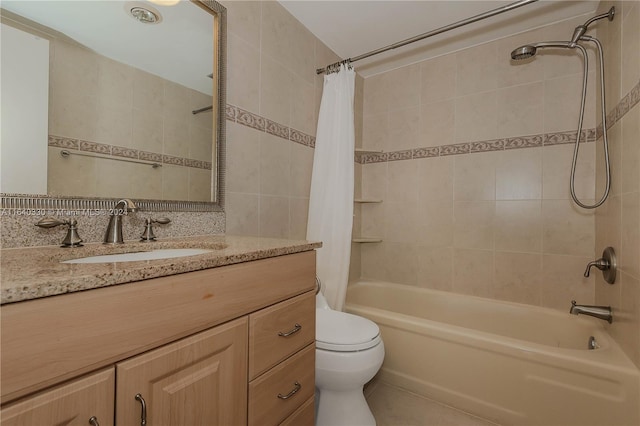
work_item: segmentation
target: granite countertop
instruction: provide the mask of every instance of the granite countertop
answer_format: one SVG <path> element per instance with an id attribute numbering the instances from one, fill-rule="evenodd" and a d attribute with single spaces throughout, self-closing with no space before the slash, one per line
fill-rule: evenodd
<path id="1" fill-rule="evenodd" d="M 189 237 L 160 240 L 151 243 L 129 242 L 115 246 L 93 243 L 77 248 L 62 248 L 53 246 L 9 249 L 0 249 L 0 285 L 1 289 L 0 303 L 4 304 L 137 281 L 261 259 L 312 250 L 321 247 L 321 243 L 296 240 L 226 236 L 214 236 Z M 60 261 L 90 256 L 164 249 L 169 248 L 191 248 L 210 249 L 214 252 L 185 257 L 143 261 L 87 264 L 64 264 Z"/>

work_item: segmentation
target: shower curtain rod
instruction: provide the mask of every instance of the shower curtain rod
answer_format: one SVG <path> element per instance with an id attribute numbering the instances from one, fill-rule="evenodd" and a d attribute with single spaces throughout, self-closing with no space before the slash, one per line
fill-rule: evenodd
<path id="1" fill-rule="evenodd" d="M 343 63 L 351 63 L 391 50 L 422 40 L 426 38 L 446 32 L 460 27 L 469 24 L 506 12 L 537 1 L 539 0 L 519 0 L 519 1 L 474 16 L 439 28 L 413 37 L 376 50 L 371 51 L 358 56 L 334 63 L 322 68 L 317 69 L 315 73 L 320 74 L 337 66 Z"/>

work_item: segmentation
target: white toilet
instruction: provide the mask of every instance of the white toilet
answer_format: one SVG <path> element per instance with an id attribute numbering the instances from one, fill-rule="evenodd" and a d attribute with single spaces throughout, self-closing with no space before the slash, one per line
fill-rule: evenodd
<path id="1" fill-rule="evenodd" d="M 376 422 L 363 395 L 363 386 L 375 375 L 382 365 L 385 352 L 378 326 L 372 321 L 352 314 L 331 310 L 320 292 L 316 300 L 316 367 L 315 371 L 316 393 L 316 426 L 374 426 Z"/>

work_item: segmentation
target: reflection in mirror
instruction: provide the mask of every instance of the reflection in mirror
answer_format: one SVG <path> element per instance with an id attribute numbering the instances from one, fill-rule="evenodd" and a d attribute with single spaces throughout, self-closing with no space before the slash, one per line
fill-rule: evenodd
<path id="1" fill-rule="evenodd" d="M 2 1 L 3 77 L 6 65 L 4 51 L 11 38 L 4 35 L 15 33 L 17 46 L 23 46 L 24 38 L 40 45 L 40 64 L 39 77 L 25 78 L 20 69 L 29 69 L 31 64 L 14 62 L 17 69 L 14 76 L 26 89 L 38 85 L 39 102 L 48 105 L 48 111 L 41 120 L 30 120 L 23 110 L 22 122 L 14 124 L 18 132 L 45 126 L 35 142 L 33 136 L 23 136 L 32 150 L 44 151 L 45 165 L 28 173 L 46 170 L 46 186 L 48 196 L 101 198 L 124 197 L 139 199 L 202 202 L 218 202 L 219 152 L 223 143 L 224 119 L 219 113 L 223 104 L 224 47 L 214 43 L 224 42 L 224 8 L 213 1 L 194 2 L 184 1 L 170 7 L 152 5 L 146 2 L 96 1 Z M 8 141 L 3 130 L 3 163 L 23 164 L 18 170 L 29 169 L 30 159 L 18 151 L 17 158 L 6 158 Z M 142 6 L 158 16 L 158 23 L 141 23 L 129 13 L 136 6 Z M 7 188 L 8 180 L 3 172 L 2 192 L 39 193 Z M 34 78 L 45 79 L 41 84 L 34 84 Z"/>

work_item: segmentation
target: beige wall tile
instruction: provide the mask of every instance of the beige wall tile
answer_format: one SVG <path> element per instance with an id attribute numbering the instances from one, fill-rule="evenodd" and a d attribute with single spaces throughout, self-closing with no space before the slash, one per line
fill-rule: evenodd
<path id="1" fill-rule="evenodd" d="M 164 107 L 164 81 L 159 77 L 141 70 L 136 69 L 133 73 L 133 108 L 142 109 L 154 114 L 162 115 Z"/>
<path id="2" fill-rule="evenodd" d="M 482 140 L 489 140 L 497 138 L 497 125 L 498 121 L 497 106 L 497 98 L 495 90 L 456 98 L 455 103 L 456 112 L 455 121 L 455 138 L 456 142 L 466 142 Z"/>
<path id="3" fill-rule="evenodd" d="M 188 194 L 188 172 L 187 168 L 165 164 L 162 168 L 163 175 L 162 186 L 163 199 L 177 200 L 178 199 L 184 198 L 185 194 Z"/>
<path id="4" fill-rule="evenodd" d="M 309 197 L 313 164 L 314 149 L 294 143 L 290 144 L 291 156 L 290 195 L 294 197 Z"/>
<path id="5" fill-rule="evenodd" d="M 384 198 L 384 202 L 406 204 L 415 206 L 417 201 L 417 189 L 416 185 L 418 169 L 416 161 L 390 161 L 387 167 L 387 193 Z"/>
<path id="6" fill-rule="evenodd" d="M 309 200 L 308 198 L 290 198 L 290 202 L 289 206 L 290 210 L 289 214 L 290 220 L 289 238 L 302 240 L 306 239 L 307 224 Z"/>
<path id="7" fill-rule="evenodd" d="M 314 92 L 314 88 L 313 84 L 294 74 L 292 78 L 291 105 L 291 119 L 290 126 L 296 129 L 312 135 L 316 134 L 315 103 Z"/>
<path id="8" fill-rule="evenodd" d="M 491 297 L 492 293 L 494 266 L 494 252 L 490 250 L 480 250 L 454 249 L 453 291 L 457 293 L 468 294 L 483 297 Z"/>
<path id="9" fill-rule="evenodd" d="M 290 15 L 291 35 L 291 53 L 289 66 L 290 66 L 294 74 L 303 79 L 308 84 L 313 85 L 316 78 L 315 69 L 316 71 L 315 60 L 315 55 L 311 53 L 315 50 L 316 37 L 310 31 L 294 18 Z"/>
<path id="10" fill-rule="evenodd" d="M 96 192 L 96 162 L 101 160 L 94 158 L 79 156 L 74 156 L 62 157 L 60 154 L 62 148 L 49 147 L 47 160 L 48 164 L 47 193 L 50 195 L 64 195 L 93 196 Z"/>
<path id="11" fill-rule="evenodd" d="M 427 104 L 420 105 L 420 130 L 418 142 L 414 147 L 423 147 L 445 145 L 454 143 L 455 127 L 455 104 L 453 98 L 448 100 L 438 101 Z"/>
<path id="12" fill-rule="evenodd" d="M 243 40 L 256 48 L 260 47 L 262 7 L 262 2 L 258 1 L 241 1 L 225 0 L 220 2 L 227 8 L 227 13 L 228 33 L 239 37 Z"/>
<path id="13" fill-rule="evenodd" d="M 188 139 L 188 158 L 197 159 L 205 161 L 212 161 L 213 155 L 213 136 L 212 129 L 195 125 L 189 126 Z"/>
<path id="14" fill-rule="evenodd" d="M 131 145 L 132 147 L 140 150 L 158 153 L 165 153 L 171 155 L 175 155 L 188 152 L 188 135 L 185 134 L 180 137 L 178 136 L 174 139 L 168 139 L 166 146 L 167 152 L 163 152 L 164 147 L 163 134 L 163 117 L 159 115 L 154 114 L 143 109 L 133 109 Z M 177 154 L 169 154 L 174 151 Z"/>
<path id="15" fill-rule="evenodd" d="M 636 192 L 634 193 L 622 194 L 621 199 L 621 238 L 620 251 L 618 254 L 618 267 L 623 271 L 635 278 L 640 278 L 640 194 Z"/>
<path id="16" fill-rule="evenodd" d="M 496 165 L 496 200 L 534 199 L 542 199 L 542 148 L 531 148 L 529 149 L 523 149 L 509 150 L 496 154 L 498 161 Z"/>
<path id="17" fill-rule="evenodd" d="M 542 253 L 542 223 L 541 200 L 518 200 L 516 201 L 496 201 L 495 226 L 495 246 L 496 250 L 525 252 Z"/>
<path id="18" fill-rule="evenodd" d="M 135 110 L 136 116 L 141 114 L 140 123 L 136 123 L 135 136 L 134 140 L 139 149 L 155 152 L 161 152 L 170 155 L 182 157 L 189 157 L 189 127 L 186 121 L 180 120 L 168 119 L 162 120 L 162 116 L 154 116 L 149 114 L 145 114 L 145 110 Z M 163 127 L 160 136 L 162 139 L 161 151 L 156 150 L 158 147 L 149 142 L 148 134 L 146 132 L 148 126 L 154 126 L 154 117 L 156 127 L 160 122 Z M 158 128 L 151 128 L 150 133 L 154 138 L 158 138 L 157 132 Z M 146 149 L 142 147 L 146 145 L 150 146 Z M 149 125 L 145 122 L 149 120 Z"/>
<path id="19" fill-rule="evenodd" d="M 211 175 L 211 171 L 204 169 L 188 168 L 189 187 L 188 198 L 189 200 L 198 201 L 211 201 L 212 194 L 211 187 L 212 178 Z"/>
<path id="20" fill-rule="evenodd" d="M 382 204 L 372 204 L 356 205 L 361 211 L 360 233 L 355 234 L 359 236 L 375 236 L 386 240 L 386 214 L 386 207 Z"/>
<path id="21" fill-rule="evenodd" d="M 131 176 L 135 176 L 135 169 L 140 165 L 129 163 L 105 159 L 103 160 L 96 160 L 96 189 L 97 193 L 104 194 L 105 197 L 125 197 L 132 198 L 133 187 L 136 183 L 132 181 Z"/>
<path id="22" fill-rule="evenodd" d="M 434 202 L 427 200 L 419 200 L 418 207 L 418 232 L 420 244 L 431 247 L 453 247 L 454 221 L 454 211 L 453 202 L 449 200 L 445 200 Z"/>
<path id="23" fill-rule="evenodd" d="M 497 125 L 497 135 L 499 138 L 538 134 L 543 133 L 544 125 L 543 121 L 544 111 L 544 86 L 542 82 L 535 82 L 528 84 L 504 88 L 497 91 L 497 112 L 498 116 Z"/>
<path id="24" fill-rule="evenodd" d="M 449 247 L 443 247 L 417 246 L 417 253 L 418 257 L 417 286 L 444 291 L 452 291 L 453 283 L 453 249 Z"/>
<path id="25" fill-rule="evenodd" d="M 493 42 L 477 46 L 473 48 L 462 50 L 456 54 L 457 71 L 456 86 L 456 96 L 463 96 L 475 93 L 495 90 L 497 86 L 497 78 L 496 73 L 498 61 L 497 43 Z"/>
<path id="26" fill-rule="evenodd" d="M 640 133 L 640 105 L 636 105 L 632 110 L 628 112 L 622 120 L 622 137 L 621 170 L 619 174 L 621 182 L 620 183 L 621 192 L 624 193 L 640 191 L 640 143 L 639 139 Z"/>
<path id="27" fill-rule="evenodd" d="M 234 71 L 227 73 L 227 102 L 246 110 L 255 112 L 259 111 L 260 65 L 260 53 L 259 48 L 234 33 L 230 33 L 228 39 L 228 69 Z M 233 2 L 234 4 L 241 3 L 251 3 L 249 2 Z"/>
<path id="28" fill-rule="evenodd" d="M 420 102 L 424 104 L 453 98 L 456 94 L 456 54 L 449 54 L 429 60 L 420 63 L 421 80 L 420 89 Z"/>
<path id="29" fill-rule="evenodd" d="M 362 274 L 362 278 L 369 279 L 388 280 L 386 269 L 388 262 L 388 260 L 385 254 L 386 250 L 386 243 L 382 242 L 383 243 L 367 244 L 361 244 L 361 253 L 362 259 L 361 264 Z"/>
<path id="30" fill-rule="evenodd" d="M 542 254 L 517 253 L 496 251 L 495 256 L 495 280 L 493 286 L 493 297 L 497 299 L 533 305 L 540 305 L 542 294 L 540 284 L 542 276 Z"/>
<path id="31" fill-rule="evenodd" d="M 418 255 L 414 244 L 398 243 L 388 242 L 390 243 L 384 243 L 386 264 L 385 267 L 385 279 L 391 282 L 410 285 L 417 285 Z"/>
<path id="32" fill-rule="evenodd" d="M 566 145 L 558 145 L 546 146 L 542 148 L 543 154 L 543 173 L 542 177 L 543 181 L 542 187 L 544 199 L 570 199 L 569 181 L 574 148 L 573 144 Z M 595 156 L 596 144 L 588 143 L 580 147 L 575 177 L 575 192 L 579 199 L 591 199 L 595 197 Z M 602 144 L 597 148 L 601 149 Z"/>
<path id="33" fill-rule="evenodd" d="M 387 84 L 388 108 L 391 111 L 419 106 L 420 102 L 420 91 L 416 89 L 419 87 L 421 78 L 420 73 L 420 66 L 417 64 L 404 67 L 388 72 L 385 82 Z"/>
<path id="34" fill-rule="evenodd" d="M 187 121 L 192 117 L 191 111 L 197 108 L 191 102 L 188 88 L 179 84 L 164 79 L 164 95 L 163 116 L 165 119 L 169 118 Z"/>
<path id="35" fill-rule="evenodd" d="M 52 103 L 53 107 L 49 121 L 49 131 L 53 134 L 84 140 L 95 141 L 97 136 L 98 103 L 97 98 L 88 96 L 57 95 Z"/>
<path id="36" fill-rule="evenodd" d="M 456 201 L 454 204 L 454 247 L 458 248 L 477 249 L 484 249 L 493 250 L 494 244 L 495 201 Z"/>
<path id="37" fill-rule="evenodd" d="M 595 217 L 593 211 L 586 211 L 576 206 L 568 200 L 542 200 L 543 239 L 543 252 L 550 254 L 561 254 L 593 257 L 595 238 Z M 593 203 L 592 199 L 583 201 Z"/>
<path id="38" fill-rule="evenodd" d="M 539 55 L 544 58 L 544 67 L 545 79 L 555 78 L 575 74 L 581 74 L 583 70 L 582 55 L 575 49 L 544 49 L 539 52 Z M 589 14 L 562 21 L 542 28 L 543 38 L 538 41 L 551 40 L 569 40 L 576 26 L 581 25 L 593 15 Z M 594 48 L 585 42 L 585 44 L 588 49 L 590 64 L 595 64 Z"/>
<path id="39" fill-rule="evenodd" d="M 226 183 L 228 192 L 249 193 L 258 194 L 260 191 L 260 132 L 242 125 L 227 122 L 226 167 Z"/>
<path id="40" fill-rule="evenodd" d="M 375 163 L 364 166 L 362 170 L 362 197 L 367 198 L 387 200 L 387 177 L 388 173 L 387 171 L 388 163 L 383 162 L 381 163 Z"/>
<path id="41" fill-rule="evenodd" d="M 295 21 L 285 8 L 275 2 L 262 2 L 261 36 L 260 45 L 262 54 L 268 56 L 272 59 L 277 60 L 284 66 L 288 66 L 293 56 L 292 47 L 292 41 Z"/>
<path id="42" fill-rule="evenodd" d="M 427 202 L 449 201 L 453 200 L 453 157 L 449 156 L 415 160 L 417 167 L 417 178 L 418 200 L 423 200 Z"/>
<path id="43" fill-rule="evenodd" d="M 414 148 L 419 146 L 423 146 L 419 138 L 420 130 L 420 106 L 391 111 L 388 115 L 389 137 L 387 147 L 387 151 L 401 150 Z"/>
<path id="44" fill-rule="evenodd" d="M 383 202 L 384 212 L 384 220 L 385 228 L 384 237 L 385 241 L 407 243 L 415 243 L 417 238 L 418 220 L 419 222 L 418 213 L 415 204 L 401 203 Z M 371 231 L 376 233 L 373 235 L 380 235 L 374 230 Z"/>
<path id="45" fill-rule="evenodd" d="M 571 75 L 569 76 L 545 80 L 544 87 L 544 126 L 545 132 L 559 132 L 573 130 L 577 129 L 580 109 L 580 102 L 582 90 L 582 75 Z M 595 95 L 594 84 L 589 84 L 588 86 L 583 125 L 583 129 L 595 127 Z M 590 71 L 588 78 L 589 82 L 594 82 L 597 76 L 594 71 Z"/>
<path id="46" fill-rule="evenodd" d="M 253 236 L 259 236 L 260 232 L 260 196 L 257 194 L 246 194 L 227 191 L 226 196 L 225 208 L 226 214 L 226 233 L 230 235 Z"/>
<path id="47" fill-rule="evenodd" d="M 587 279 L 583 275 L 587 263 L 594 259 L 588 257 L 553 255 L 544 254 L 543 259 L 542 290 L 542 305 L 548 307 L 568 312 L 571 305 L 571 300 L 575 300 L 580 304 L 593 304 L 594 298 L 594 285 L 595 279 L 593 275 Z"/>
<path id="48" fill-rule="evenodd" d="M 282 125 L 289 126 L 290 122 L 291 99 L 292 95 L 291 89 L 293 80 L 292 72 L 281 64 L 263 53 L 261 57 L 261 66 L 260 107 L 260 114 L 265 117 Z"/>
<path id="49" fill-rule="evenodd" d="M 278 137 L 263 132 L 260 136 L 260 193 L 264 195 L 274 195 L 286 197 L 289 196 L 291 183 L 290 177 L 291 169 L 291 155 L 289 142 Z"/>
<path id="50" fill-rule="evenodd" d="M 128 177 L 131 183 L 131 191 L 129 196 L 132 198 L 155 199 L 162 199 L 162 167 L 154 168 L 147 165 L 133 164 L 130 168 L 130 174 Z M 200 198 L 199 201 L 211 201 L 211 171 L 203 171 L 208 178 L 205 184 L 208 188 L 207 199 Z M 191 184 L 188 189 L 191 191 Z M 119 195 L 121 198 L 123 195 Z"/>
<path id="51" fill-rule="evenodd" d="M 454 157 L 454 199 L 458 201 L 469 200 L 495 200 L 496 174 L 496 163 L 500 154 L 491 152 L 487 153 L 477 153 L 465 155 L 458 155 Z"/>
<path id="52" fill-rule="evenodd" d="M 133 85 L 135 69 L 127 65 L 102 56 L 98 56 L 99 72 L 97 87 L 93 88 L 93 91 L 100 100 L 101 104 L 114 108 L 119 108 L 131 110 L 133 103 Z"/>
<path id="53" fill-rule="evenodd" d="M 621 92 L 623 95 L 629 92 L 638 82 L 640 78 L 640 8 L 636 3 L 623 13 L 622 20 L 622 31 L 621 48 L 624 53 L 621 58 Z"/>
<path id="54" fill-rule="evenodd" d="M 96 132 L 95 137 L 92 141 L 113 145 L 122 146 L 130 146 L 132 139 L 133 118 L 130 110 L 124 110 L 117 107 L 113 108 L 105 105 L 99 104 L 97 108 Z"/>
<path id="55" fill-rule="evenodd" d="M 260 209 L 259 213 L 260 229 L 260 237 L 289 238 L 290 218 L 289 219 L 290 209 L 290 199 L 286 197 L 260 195 Z"/>
<path id="56" fill-rule="evenodd" d="M 384 73 L 385 74 L 379 74 L 365 79 L 364 87 L 365 87 L 363 103 L 363 113 L 365 118 L 377 114 L 386 114 L 388 110 L 389 82 L 390 78 L 388 74 Z"/>
<path id="57" fill-rule="evenodd" d="M 623 349 L 638 367 L 640 364 L 640 333 L 637 331 L 640 330 L 640 281 L 632 276 L 622 273 L 620 277 L 621 295 L 621 305 L 619 310 L 614 310 L 614 322 L 610 329 L 612 334 L 620 344 Z"/>
<path id="58" fill-rule="evenodd" d="M 385 113 L 383 114 L 377 114 L 363 117 L 363 148 L 381 151 L 388 150 L 389 132 L 389 115 Z"/>

